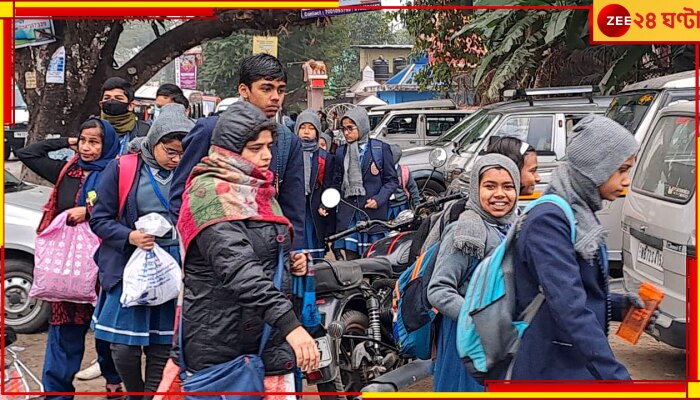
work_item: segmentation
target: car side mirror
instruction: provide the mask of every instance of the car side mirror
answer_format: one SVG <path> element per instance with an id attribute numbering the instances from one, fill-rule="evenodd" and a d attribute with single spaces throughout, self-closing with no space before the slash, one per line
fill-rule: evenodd
<path id="1" fill-rule="evenodd" d="M 430 152 L 429 157 L 429 162 L 433 168 L 439 168 L 443 166 L 447 161 L 448 156 L 446 151 L 442 148 L 435 148 Z"/>
<path id="2" fill-rule="evenodd" d="M 388 133 L 388 128 L 385 126 L 381 128 L 380 132 L 381 136 L 386 137 Z"/>

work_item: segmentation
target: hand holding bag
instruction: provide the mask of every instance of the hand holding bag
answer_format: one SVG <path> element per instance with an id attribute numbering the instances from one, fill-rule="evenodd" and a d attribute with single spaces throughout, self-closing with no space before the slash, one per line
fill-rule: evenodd
<path id="1" fill-rule="evenodd" d="M 67 212 L 63 212 L 56 217 L 45 230 L 37 236 L 35 243 L 35 256 L 34 279 L 29 293 L 30 297 L 46 301 L 57 302 L 65 301 L 76 303 L 86 303 L 95 304 L 97 299 L 96 286 L 98 268 L 92 257 L 99 244 L 99 239 L 90 229 L 88 223 L 84 222 L 73 226 L 67 225 Z"/>

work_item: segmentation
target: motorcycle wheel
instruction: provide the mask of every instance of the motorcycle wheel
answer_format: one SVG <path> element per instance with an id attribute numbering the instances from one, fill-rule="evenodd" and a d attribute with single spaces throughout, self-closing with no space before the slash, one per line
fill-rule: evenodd
<path id="1" fill-rule="evenodd" d="M 351 359 L 352 351 L 359 342 L 355 339 L 341 339 L 338 363 L 339 370 L 334 381 L 329 382 L 317 385 L 318 392 L 325 392 L 329 393 L 340 392 L 360 392 L 365 383 L 361 371 L 351 370 Z M 369 327 L 368 317 L 364 313 L 354 310 L 348 310 L 343 313 L 340 319 L 345 328 L 345 334 L 364 335 Z M 322 395 L 320 400 L 351 400 L 355 396 L 328 396 Z"/>

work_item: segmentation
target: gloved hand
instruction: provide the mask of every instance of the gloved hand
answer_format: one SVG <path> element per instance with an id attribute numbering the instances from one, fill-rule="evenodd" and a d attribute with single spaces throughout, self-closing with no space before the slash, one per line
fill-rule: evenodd
<path id="1" fill-rule="evenodd" d="M 625 310 L 624 315 L 628 313 L 630 308 L 633 307 L 637 309 L 644 309 L 645 305 L 644 302 L 638 294 L 633 292 L 629 292 L 624 295 L 623 300 L 623 309 Z M 645 329 L 646 333 L 651 333 L 654 329 L 657 320 L 660 314 L 659 310 L 655 309 Z"/>

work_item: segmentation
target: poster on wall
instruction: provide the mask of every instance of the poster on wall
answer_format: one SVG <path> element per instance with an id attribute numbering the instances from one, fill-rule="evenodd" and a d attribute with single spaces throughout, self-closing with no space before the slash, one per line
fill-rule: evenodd
<path id="1" fill-rule="evenodd" d="M 278 53 L 278 38 L 275 36 L 253 36 L 252 54 L 265 53 L 277 57 Z"/>
<path id="2" fill-rule="evenodd" d="M 29 20 L 15 19 L 15 48 L 19 48 L 47 44 L 55 41 L 53 21 L 51 20 Z"/>
<path id="3" fill-rule="evenodd" d="M 65 48 L 62 46 L 53 53 L 53 54 L 50 60 L 48 70 L 47 70 L 45 82 L 48 83 L 62 84 L 65 83 Z"/>
<path id="4" fill-rule="evenodd" d="M 197 71 L 196 56 L 193 54 L 184 54 L 176 59 L 176 84 L 182 89 L 196 89 L 197 83 Z"/>

